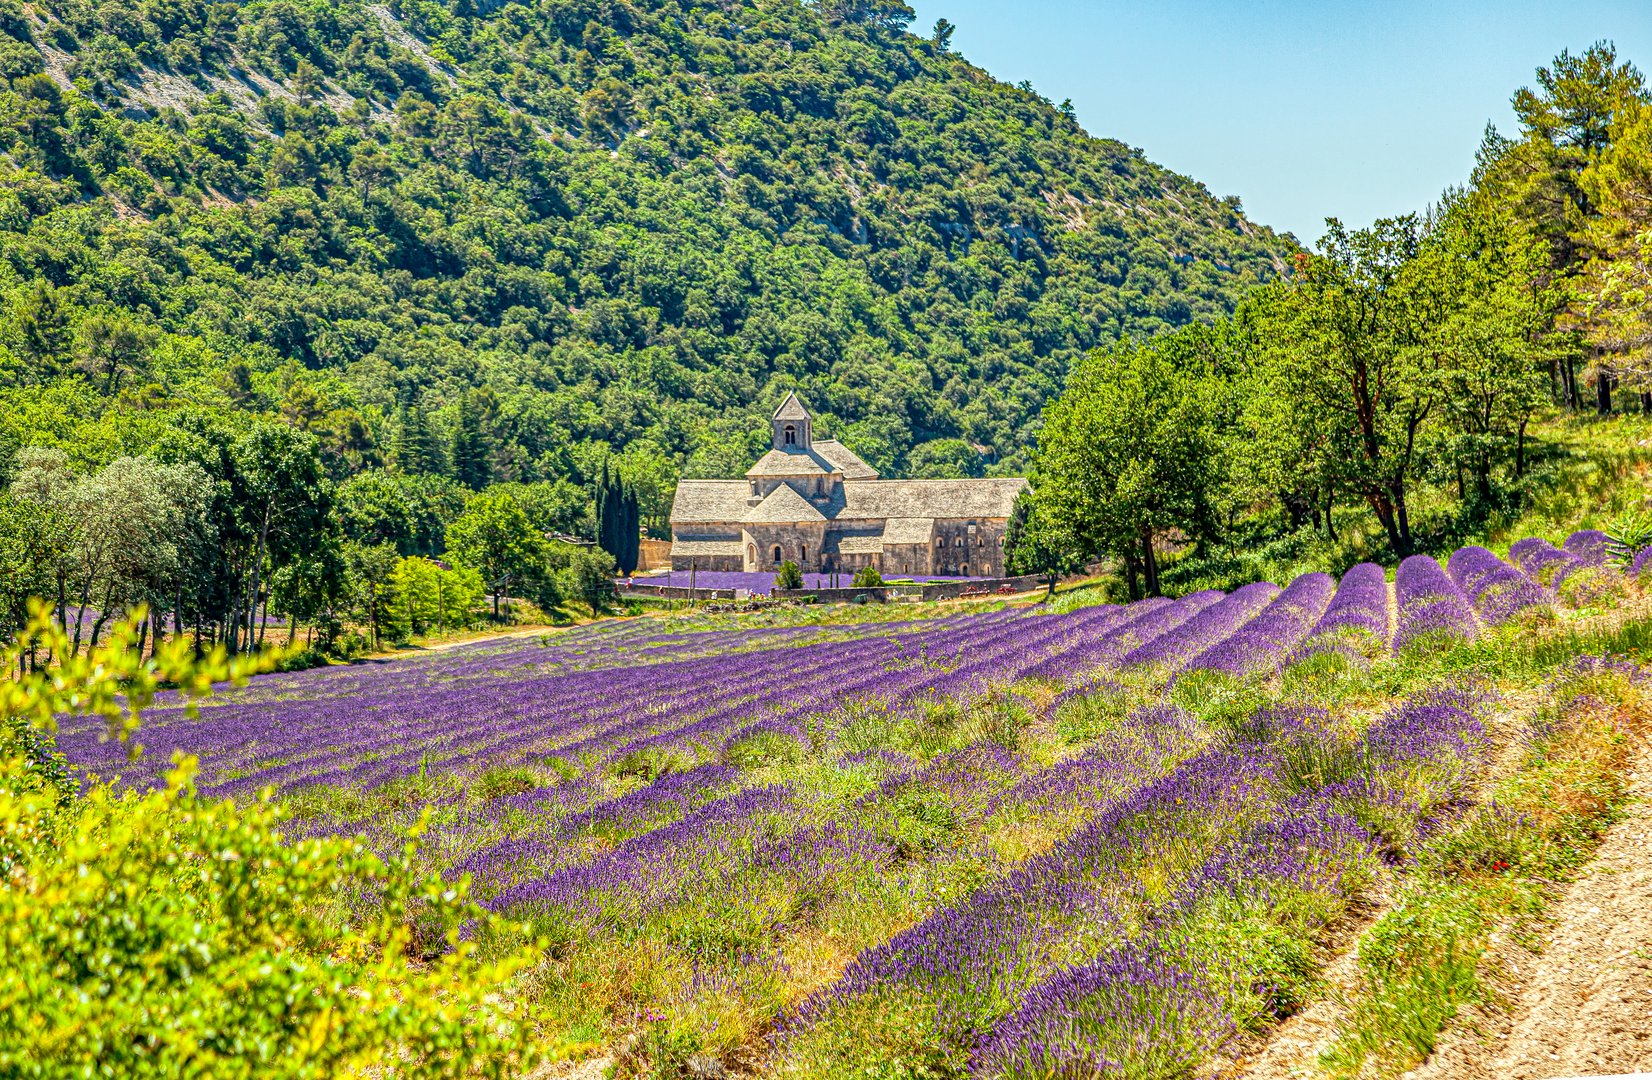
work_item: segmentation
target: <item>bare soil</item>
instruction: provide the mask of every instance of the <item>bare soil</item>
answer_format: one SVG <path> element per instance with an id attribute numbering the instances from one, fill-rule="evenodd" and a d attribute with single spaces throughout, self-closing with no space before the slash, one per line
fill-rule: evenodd
<path id="1" fill-rule="evenodd" d="M 1494 939 L 1498 967 L 1509 974 L 1500 987 L 1500 1008 L 1475 1010 L 1450 1027 L 1429 1060 L 1405 1076 L 1405 1080 L 1533 1080 L 1652 1071 L 1652 747 L 1643 747 L 1630 778 L 1630 799 L 1623 818 L 1607 832 L 1595 856 L 1549 911 L 1547 928 L 1536 952 L 1500 935 Z M 1339 1001 L 1353 999 L 1357 989 L 1357 939 L 1386 908 L 1386 897 L 1375 896 L 1336 937 L 1322 977 L 1325 992 L 1313 1003 L 1278 1026 L 1265 1043 L 1218 1072 L 1253 1080 L 1311 1077 L 1319 1073 L 1317 1056 L 1332 1040 L 1345 1013 Z M 1536 702 L 1510 696 L 1493 732 L 1501 748 L 1486 782 L 1517 767 L 1522 740 L 1513 737 Z"/>
<path id="2" fill-rule="evenodd" d="M 1476 1013 L 1447 1035 L 1430 1060 L 1409 1074 L 1406 1080 L 1491 1080 L 1548 1080 L 1552 1078 L 1652 1071 L 1652 754 L 1642 753 L 1630 778 L 1631 800 L 1625 818 L 1609 830 L 1596 855 L 1550 913 L 1553 918 L 1539 954 L 1509 944 L 1504 947 L 1506 1010 Z"/>

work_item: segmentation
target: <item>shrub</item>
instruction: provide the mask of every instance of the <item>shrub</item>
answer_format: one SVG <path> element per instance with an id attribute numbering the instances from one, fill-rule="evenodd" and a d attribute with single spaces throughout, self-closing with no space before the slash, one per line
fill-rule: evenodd
<path id="1" fill-rule="evenodd" d="M 192 789 L 193 760 L 180 759 L 163 787 L 141 793 L 94 782 L 73 799 L 10 741 L 0 742 L 0 866 L 0 935 L 8 944 L 0 984 L 0 1074 L 261 1077 L 375 1074 L 402 1077 L 450 1077 L 525 1071 L 525 1030 L 492 995 L 521 962 L 519 954 L 493 965 L 478 964 L 457 933 L 462 920 L 488 918 L 464 900 L 464 891 L 411 873 L 412 846 L 388 864 L 352 839 L 287 840 L 273 804 L 204 801 Z M 163 647 L 158 658 L 139 655 L 135 627 L 119 626 L 110 644 L 52 669 L 12 676 L 0 685 L 0 730 L 16 730 L 19 721 L 48 732 L 54 716 L 74 712 L 106 718 L 116 736 L 129 737 L 160 686 L 171 682 L 195 697 L 250 670 L 216 655 L 197 661 L 182 640 Z M 65 642 L 42 613 L 3 660 L 14 674 L 29 645 L 66 655 Z M 415 965 L 413 923 L 434 930 L 444 957 Z M 362 918 L 342 927 L 339 900 L 352 897 Z"/>
<path id="2" fill-rule="evenodd" d="M 855 573 L 852 583 L 853 588 L 880 588 L 884 586 L 884 581 L 878 569 L 869 565 L 860 569 Z"/>
<path id="3" fill-rule="evenodd" d="M 775 589 L 801 589 L 804 585 L 803 577 L 800 568 L 796 562 L 788 560 L 781 564 L 776 575 L 774 585 Z"/>

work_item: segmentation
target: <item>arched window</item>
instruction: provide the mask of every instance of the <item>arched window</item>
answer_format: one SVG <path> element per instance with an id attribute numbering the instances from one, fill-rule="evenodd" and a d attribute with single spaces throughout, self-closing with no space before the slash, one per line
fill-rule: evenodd
<path id="1" fill-rule="evenodd" d="M 789 424 L 784 427 L 784 445 L 795 445 L 795 427 Z"/>
<path id="2" fill-rule="evenodd" d="M 997 539 L 997 545 L 1001 550 L 1004 545 L 1004 538 L 1000 535 Z"/>
<path id="3" fill-rule="evenodd" d="M 779 564 L 783 559 L 782 548 L 778 545 L 773 546 L 773 559 L 774 563 Z"/>
<path id="4" fill-rule="evenodd" d="M 960 565 L 959 572 L 961 576 L 968 576 L 969 572 L 969 567 L 967 563 Z"/>
<path id="5" fill-rule="evenodd" d="M 757 552 L 754 544 L 748 544 L 748 561 L 755 566 L 757 562 Z"/>
<path id="6" fill-rule="evenodd" d="M 943 537 L 937 537 L 935 542 L 938 550 L 943 549 L 945 544 L 945 541 Z"/>
<path id="7" fill-rule="evenodd" d="M 806 564 L 807 560 L 807 544 L 800 545 L 799 551 L 800 555 L 799 560 L 800 564 Z"/>
<path id="8" fill-rule="evenodd" d="M 978 535 L 976 539 L 977 539 L 977 548 L 984 546 L 984 542 L 983 537 Z"/>
<path id="9" fill-rule="evenodd" d="M 963 537 L 959 537 L 955 539 L 954 548 L 963 548 Z"/>

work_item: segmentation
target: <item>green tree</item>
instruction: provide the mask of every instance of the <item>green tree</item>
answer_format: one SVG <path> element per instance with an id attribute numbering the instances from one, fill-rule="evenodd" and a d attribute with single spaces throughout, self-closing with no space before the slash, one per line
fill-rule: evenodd
<path id="1" fill-rule="evenodd" d="M 1078 569 L 1083 563 L 1082 553 L 1070 531 L 1061 528 L 1059 514 L 1038 512 L 1036 491 L 1023 491 L 1015 500 L 1005 534 L 1005 562 L 1008 572 L 1015 575 L 1036 574 L 1045 576 L 1049 595 L 1053 595 L 1055 584 L 1061 575 Z"/>
<path id="2" fill-rule="evenodd" d="M 800 568 L 796 562 L 787 559 L 779 567 L 774 580 L 774 588 L 779 589 L 800 589 L 804 587 L 804 579 Z"/>
<path id="3" fill-rule="evenodd" d="M 449 467 L 448 459 L 430 426 L 423 408 L 416 407 L 400 409 L 398 416 L 397 435 L 393 457 L 398 471 L 410 474 L 447 474 Z"/>
<path id="4" fill-rule="evenodd" d="M 496 620 L 501 617 L 501 600 L 508 602 L 513 587 L 533 582 L 545 567 L 547 554 L 544 540 L 515 499 L 507 495 L 482 494 L 471 499 L 463 515 L 447 529 L 447 548 L 456 561 L 479 571 L 493 600 L 493 615 Z"/>
<path id="5" fill-rule="evenodd" d="M 588 548 L 579 548 L 570 555 L 567 568 L 562 572 L 564 593 L 586 603 L 593 616 L 600 615 L 613 598 L 615 593 L 614 578 L 616 567 L 611 556 L 605 552 Z"/>
<path id="6" fill-rule="evenodd" d="M 1073 373 L 1061 397 L 1050 407 L 1040 438 L 1034 473 L 1041 527 L 1071 536 L 1076 549 L 1085 554 L 1114 554 L 1123 560 L 1132 596 L 1139 595 L 1142 583 L 1151 596 L 1161 591 L 1155 542 L 1170 528 L 1197 535 L 1209 529 L 1208 491 L 1221 466 L 1213 426 L 1219 393 L 1207 354 L 1210 332 L 1194 327 L 1168 337 L 1091 354 Z"/>
<path id="7" fill-rule="evenodd" d="M 368 626 L 373 647 L 379 649 L 384 639 L 402 640 L 410 628 L 404 618 L 406 613 L 396 590 L 396 572 L 399 560 L 393 544 L 368 545 L 353 541 L 345 541 L 342 550 L 346 585 L 354 616 Z"/>
<path id="8" fill-rule="evenodd" d="M 460 399 L 453 432 L 450 456 L 454 479 L 472 490 L 480 490 L 486 487 L 492 478 L 493 443 L 484 426 L 483 407 L 475 395 L 469 393 Z"/>

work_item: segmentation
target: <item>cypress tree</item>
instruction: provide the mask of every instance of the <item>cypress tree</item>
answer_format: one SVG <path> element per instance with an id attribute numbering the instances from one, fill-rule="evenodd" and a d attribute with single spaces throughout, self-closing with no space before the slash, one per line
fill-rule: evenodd
<path id="1" fill-rule="evenodd" d="M 596 483 L 594 499 L 596 523 L 595 538 L 599 547 L 604 551 L 611 552 L 612 515 L 609 466 L 605 460 L 600 475 Z"/>
<path id="2" fill-rule="evenodd" d="M 622 532 L 618 540 L 619 551 L 615 556 L 621 574 L 629 575 L 634 572 L 639 561 L 640 539 L 639 501 L 634 488 L 624 485 L 622 480 L 620 501 L 622 506 L 621 521 Z"/>

